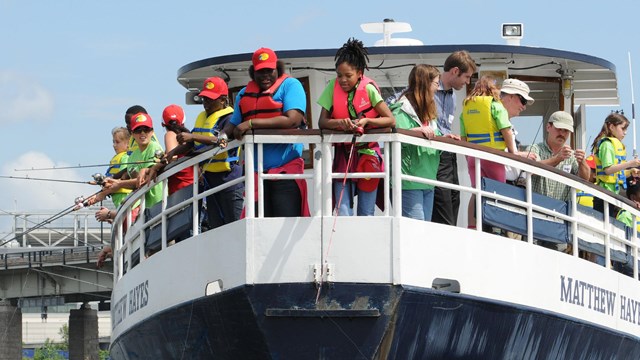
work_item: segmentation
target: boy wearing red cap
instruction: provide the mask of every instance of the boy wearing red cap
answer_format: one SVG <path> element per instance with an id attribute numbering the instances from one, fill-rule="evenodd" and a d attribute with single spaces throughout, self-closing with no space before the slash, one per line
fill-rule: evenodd
<path id="1" fill-rule="evenodd" d="M 135 189 L 143 185 L 146 174 L 151 166 L 155 163 L 155 155 L 157 151 L 163 152 L 162 146 L 158 142 L 151 140 L 154 135 L 152 119 L 148 114 L 138 113 L 130 117 L 130 128 L 137 147 L 130 155 L 128 161 L 127 171 L 121 179 L 106 178 L 104 188 L 108 193 L 112 193 L 121 188 L 131 189 Z M 163 195 L 162 184 L 160 183 L 151 188 L 145 197 L 146 203 L 146 207 L 150 207 L 162 200 Z"/>
<path id="2" fill-rule="evenodd" d="M 249 73 L 251 80 L 237 95 L 232 118 L 224 130 L 227 135 L 233 134 L 234 138 L 241 139 L 246 132 L 254 128 L 267 129 L 285 129 L 298 128 L 303 122 L 307 104 L 306 95 L 300 81 L 284 73 L 284 64 L 278 61 L 275 52 L 267 48 L 261 48 L 254 52 Z M 264 181 L 264 209 L 266 217 L 299 216 L 308 215 L 306 184 L 305 180 Z M 305 168 L 302 156 L 303 144 L 263 144 L 263 169 L 268 173 L 290 173 L 301 174 Z"/>
<path id="3" fill-rule="evenodd" d="M 204 110 L 197 117 L 194 128 L 191 133 L 185 132 L 180 133 L 177 138 L 182 145 L 175 152 L 185 152 L 193 149 L 198 150 L 207 146 L 217 144 L 219 131 L 229 122 L 234 109 L 229 106 L 228 93 L 228 88 L 224 80 L 218 77 L 212 77 L 205 80 L 199 96 L 202 98 Z M 241 214 L 243 203 L 243 183 L 238 183 L 206 197 L 209 228 L 215 228 L 230 223 L 239 219 Z M 203 177 L 205 181 L 205 189 L 211 189 L 235 179 L 242 177 L 242 167 L 238 163 L 238 149 L 231 149 L 225 152 L 220 152 L 202 165 Z"/>

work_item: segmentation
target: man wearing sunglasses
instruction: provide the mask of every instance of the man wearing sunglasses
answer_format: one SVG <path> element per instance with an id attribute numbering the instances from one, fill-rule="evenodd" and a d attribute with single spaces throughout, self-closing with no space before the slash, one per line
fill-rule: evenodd
<path id="1" fill-rule="evenodd" d="M 510 119 L 517 116 L 526 109 L 526 106 L 534 104 L 534 99 L 529 96 L 530 89 L 526 83 L 516 79 L 505 79 L 502 84 L 500 97 L 502 103 L 507 110 Z"/>

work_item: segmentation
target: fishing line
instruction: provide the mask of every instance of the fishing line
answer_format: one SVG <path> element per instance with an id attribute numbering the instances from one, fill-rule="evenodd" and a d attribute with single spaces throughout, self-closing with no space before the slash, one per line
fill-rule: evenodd
<path id="1" fill-rule="evenodd" d="M 87 199 L 98 194 L 103 190 L 101 190 L 85 198 L 81 196 L 79 198 L 75 199 L 74 204 L 66 208 L 58 213 L 43 221 L 37 224 L 33 227 L 27 230 L 18 236 L 17 235 L 10 239 L 0 243 L 0 247 L 12 241 L 17 240 L 19 236 L 24 236 L 31 232 L 41 228 L 46 225 L 58 219 L 67 214 L 77 210 L 85 206 L 84 203 Z"/>
<path id="2" fill-rule="evenodd" d="M 72 183 L 81 184 L 85 184 L 94 185 L 92 182 L 88 181 L 65 180 L 61 179 L 43 178 L 41 178 L 21 177 L 2 175 L 0 175 L 0 178 L 10 179 L 27 180 L 47 181 L 54 182 Z"/>
<path id="3" fill-rule="evenodd" d="M 342 188 L 337 202 L 334 209 L 335 213 L 334 219 L 326 253 L 325 252 L 324 264 L 321 268 L 320 281 L 317 292 L 315 303 L 316 305 L 318 303 L 321 292 L 325 270 L 326 266 L 328 266 L 328 258 L 332 243 L 333 236 L 335 232 L 336 224 L 339 213 L 338 210 L 343 199 L 344 191 L 346 187 L 347 177 L 356 145 L 356 134 L 354 134 L 352 138 L 350 151 L 344 175 L 342 182 Z"/>
<path id="4" fill-rule="evenodd" d="M 40 224 L 27 218 L 27 216 L 20 216 L 16 215 L 16 217 L 32 224 Z M 44 227 L 44 229 L 48 230 L 63 236 L 69 236 L 69 235 L 55 229 Z M 82 243 L 87 247 L 94 246 L 89 244 L 84 241 L 79 239 L 76 237 L 72 237 L 72 239 Z M 8 215 L 15 215 L 11 213 L 4 210 L 0 209 L 0 212 L 2 212 Z M 0 240 L 1 242 L 2 240 L 12 234 L 9 233 L 1 239 Z"/>
<path id="5" fill-rule="evenodd" d="M 41 168 L 19 169 L 14 169 L 14 171 L 33 171 L 54 170 L 60 170 L 77 169 L 81 168 L 102 167 L 109 167 L 113 165 L 129 165 L 142 164 L 153 163 L 158 162 L 155 160 L 145 160 L 143 161 L 129 162 L 117 164 L 104 164 L 82 165 L 73 166 L 55 167 Z"/>

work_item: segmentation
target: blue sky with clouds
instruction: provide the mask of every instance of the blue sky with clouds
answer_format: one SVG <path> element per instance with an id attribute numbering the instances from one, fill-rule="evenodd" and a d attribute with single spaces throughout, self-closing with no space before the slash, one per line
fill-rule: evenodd
<path id="1" fill-rule="evenodd" d="M 161 117 L 162 108 L 171 103 L 183 104 L 185 91 L 176 81 L 177 68 L 194 61 L 224 54 L 251 52 L 263 45 L 278 50 L 312 48 L 336 48 L 353 35 L 371 46 L 380 35 L 362 33 L 358 24 L 390 18 L 411 23 L 414 31 L 406 36 L 420 39 L 426 44 L 503 44 L 498 32 L 502 22 L 523 22 L 526 26 L 522 45 L 562 49 L 604 58 L 617 66 L 621 105 L 630 118 L 631 100 L 627 52 L 631 51 L 637 84 L 640 80 L 640 43 L 636 39 L 640 31 L 636 17 L 640 9 L 635 1 L 614 1 L 604 8 L 593 3 L 580 1 L 487 1 L 481 6 L 474 2 L 388 1 L 351 2 L 343 1 L 244 1 L 241 7 L 231 2 L 206 1 L 200 2 L 157 1 L 0 0 L 0 125 L 3 137 L 0 154 L 0 175 L 22 176 L 15 168 L 105 163 L 113 156 L 110 133 L 113 126 L 122 126 L 124 110 L 132 104 L 143 104 L 157 122 Z M 64 209 L 76 196 L 95 192 L 91 186 L 0 179 L 0 210 Z M 79 169 L 74 171 L 38 172 L 37 176 L 87 180 L 97 169 Z M 586 115 L 594 136 L 610 108 L 589 108 Z M 191 126 L 200 106 L 186 106 L 187 125 Z M 630 149 L 632 136 L 630 132 L 626 141 Z"/>

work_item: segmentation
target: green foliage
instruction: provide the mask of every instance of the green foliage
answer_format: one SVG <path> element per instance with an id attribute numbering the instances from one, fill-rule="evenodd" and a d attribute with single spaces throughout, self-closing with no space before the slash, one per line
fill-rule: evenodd
<path id="1" fill-rule="evenodd" d="M 99 350 L 99 359 L 101 360 L 105 360 L 109 358 L 109 350 Z"/>
<path id="2" fill-rule="evenodd" d="M 68 324 L 64 323 L 60 328 L 58 332 L 58 333 L 61 337 L 63 340 L 62 345 L 65 347 L 60 349 L 62 350 L 68 350 L 69 338 L 69 329 Z"/>
<path id="3" fill-rule="evenodd" d="M 57 350 L 62 350 L 60 348 L 62 344 L 57 344 L 53 342 L 47 338 L 44 344 L 41 348 L 35 350 L 34 360 L 65 360 L 64 356 L 60 355 Z"/>

